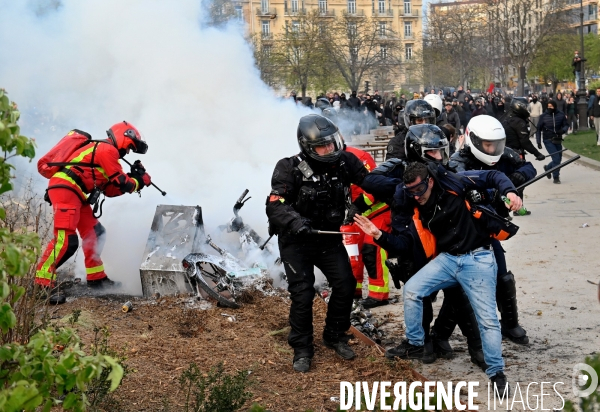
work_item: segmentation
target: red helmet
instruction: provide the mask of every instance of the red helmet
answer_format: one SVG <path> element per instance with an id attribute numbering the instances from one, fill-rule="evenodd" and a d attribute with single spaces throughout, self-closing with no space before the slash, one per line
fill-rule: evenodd
<path id="1" fill-rule="evenodd" d="M 124 121 L 112 126 L 107 132 L 109 139 L 119 151 L 121 157 L 124 157 L 130 148 L 134 153 L 144 154 L 148 151 L 148 146 L 137 129 L 132 125 Z"/>

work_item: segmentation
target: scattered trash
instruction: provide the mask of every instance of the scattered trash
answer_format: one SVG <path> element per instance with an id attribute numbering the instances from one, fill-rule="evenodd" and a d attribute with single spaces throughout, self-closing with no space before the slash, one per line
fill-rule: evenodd
<path id="1" fill-rule="evenodd" d="M 371 312 L 363 307 L 358 300 L 355 300 L 352 307 L 351 318 L 350 316 L 351 325 L 355 327 L 360 332 L 364 334 L 377 343 L 380 344 L 385 337 L 385 332 L 378 328 L 388 321 L 380 321 L 374 318 Z"/>
<path id="2" fill-rule="evenodd" d="M 122 306 L 122 310 L 125 314 L 126 313 L 130 312 L 133 308 L 132 302 L 130 301 L 126 301 Z"/>
<path id="3" fill-rule="evenodd" d="M 570 307 L 570 310 L 575 310 L 578 308 L 574 307 Z"/>
<path id="4" fill-rule="evenodd" d="M 599 284 L 592 281 L 588 280 L 587 281 L 587 282 L 594 285 L 598 285 Z"/>
<path id="5" fill-rule="evenodd" d="M 225 313 L 221 313 L 221 316 L 223 316 L 227 318 L 227 321 L 231 322 L 235 322 L 236 320 L 235 316 Z"/>
<path id="6" fill-rule="evenodd" d="M 542 315 L 542 311 L 540 310 L 539 309 L 536 313 L 537 316 L 541 316 Z"/>
<path id="7" fill-rule="evenodd" d="M 583 223 L 581 227 L 580 225 L 580 228 L 584 228 L 589 227 L 589 224 L 587 223 Z"/>
<path id="8" fill-rule="evenodd" d="M 330 397 L 330 401 L 338 403 L 340 402 L 340 398 L 338 397 Z"/>

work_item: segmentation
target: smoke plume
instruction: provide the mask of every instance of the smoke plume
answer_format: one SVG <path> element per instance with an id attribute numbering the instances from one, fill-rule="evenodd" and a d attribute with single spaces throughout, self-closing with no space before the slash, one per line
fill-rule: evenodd
<path id="1" fill-rule="evenodd" d="M 295 135 L 298 119 L 307 112 L 294 106 L 290 100 L 282 101 L 262 82 L 253 64 L 252 51 L 244 39 L 244 28 L 234 23 L 218 29 L 202 26 L 202 5 L 196 0 L 169 2 L 153 0 L 24 1 L 0 1 L 0 45 L 0 78 L 11 99 L 20 104 L 22 133 L 36 139 L 39 158 L 73 127 L 86 131 L 98 139 L 106 138 L 105 130 L 124 119 L 138 127 L 149 144 L 148 154 L 142 156 L 128 155 L 129 161 L 142 160 L 154 182 L 169 194 L 164 198 L 152 187 L 144 188 L 141 198 L 134 194 L 106 200 L 101 221 L 107 229 L 106 244 L 102 255 L 109 277 L 122 281 L 130 292 L 140 292 L 139 267 L 155 208 L 157 204 L 202 205 L 207 233 L 232 218 L 232 205 L 246 187 L 253 197 L 242 210 L 243 219 L 266 238 L 267 219 L 263 208 L 270 189 L 270 177 L 277 159 L 297 153 Z M 36 175 L 33 164 L 19 166 L 19 173 Z M 39 177 L 39 191 L 44 191 L 47 181 Z"/>

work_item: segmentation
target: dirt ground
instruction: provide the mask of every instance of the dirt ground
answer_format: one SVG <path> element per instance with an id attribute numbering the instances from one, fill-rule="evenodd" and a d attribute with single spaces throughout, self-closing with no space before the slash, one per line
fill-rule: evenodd
<path id="1" fill-rule="evenodd" d="M 169 297 L 152 299 L 113 296 L 104 298 L 92 297 L 76 298 L 57 308 L 53 314 L 55 321 L 64 323 L 75 310 L 82 310 L 75 327 L 88 346 L 93 340 L 95 326 L 108 326 L 110 333 L 110 347 L 126 353 L 126 363 L 131 371 L 117 390 L 115 396 L 120 411 L 153 411 L 178 410 L 185 404 L 179 383 L 180 374 L 193 362 L 202 370 L 208 372 L 213 365 L 223 362 L 226 372 L 251 371 L 249 390 L 253 395 L 247 406 L 255 402 L 273 411 L 335 411 L 340 402 L 330 398 L 340 396 L 340 381 L 412 381 L 412 375 L 404 362 L 389 363 L 374 347 L 369 347 L 356 340 L 350 343 L 359 356 L 351 361 L 345 361 L 323 346 L 320 338 L 324 325 L 325 305 L 321 300 L 314 300 L 316 353 L 311 371 L 306 374 L 295 373 L 291 366 L 292 353 L 287 343 L 287 317 L 290 301 L 284 296 L 258 297 L 238 310 L 226 309 L 203 303 L 201 308 L 192 298 Z M 122 313 L 121 306 L 127 300 L 131 300 L 134 309 L 129 313 Z M 222 314 L 233 315 L 233 321 Z"/>

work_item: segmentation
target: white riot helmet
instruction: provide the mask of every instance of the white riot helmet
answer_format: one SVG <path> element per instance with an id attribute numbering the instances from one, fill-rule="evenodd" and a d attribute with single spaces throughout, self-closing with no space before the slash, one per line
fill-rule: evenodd
<path id="1" fill-rule="evenodd" d="M 505 131 L 501 123 L 494 117 L 487 115 L 481 115 L 473 117 L 466 127 L 465 134 L 466 141 L 465 144 L 469 146 L 472 154 L 479 160 L 487 165 L 495 165 L 499 160 L 504 151 L 506 139 Z"/>
<path id="2" fill-rule="evenodd" d="M 430 104 L 434 109 L 436 112 L 436 117 L 437 117 L 441 114 L 443 106 L 443 104 L 442 100 L 440 96 L 436 94 L 429 94 L 424 97 L 424 100 Z"/>

